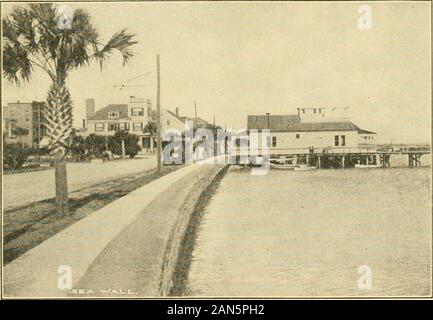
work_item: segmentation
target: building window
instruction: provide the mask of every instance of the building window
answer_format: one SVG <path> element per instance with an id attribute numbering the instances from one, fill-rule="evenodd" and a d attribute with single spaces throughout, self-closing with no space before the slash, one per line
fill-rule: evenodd
<path id="1" fill-rule="evenodd" d="M 117 112 L 109 112 L 108 115 L 109 118 L 117 118 L 119 115 L 119 113 Z"/>
<path id="2" fill-rule="evenodd" d="M 167 125 L 170 125 L 170 121 L 168 120 L 166 121 Z"/>
<path id="3" fill-rule="evenodd" d="M 318 109 L 320 115 L 321 112 L 321 109 Z"/>
<path id="4" fill-rule="evenodd" d="M 337 135 L 335 135 L 335 146 L 339 146 L 339 136 Z"/>
<path id="5" fill-rule="evenodd" d="M 143 127 L 141 122 L 134 122 L 133 125 L 133 131 L 141 131 Z"/>
<path id="6" fill-rule="evenodd" d="M 345 135 L 342 135 L 341 138 L 341 146 L 345 146 Z"/>
<path id="7" fill-rule="evenodd" d="M 274 136 L 272 138 L 272 147 L 276 147 L 277 145 L 277 138 L 278 137 Z"/>
<path id="8" fill-rule="evenodd" d="M 95 123 L 95 131 L 97 132 L 101 132 L 105 130 L 105 128 L 104 123 Z"/>
<path id="9" fill-rule="evenodd" d="M 299 139 L 300 138 L 300 134 L 296 134 L 296 139 Z"/>
<path id="10" fill-rule="evenodd" d="M 132 108 L 131 111 L 131 116 L 143 116 L 144 114 L 144 109 L 142 108 Z"/>
<path id="11" fill-rule="evenodd" d="M 111 131 L 118 131 L 119 129 L 119 124 L 117 123 L 110 123 L 108 127 L 108 130 Z"/>
<path id="12" fill-rule="evenodd" d="M 129 130 L 130 128 L 130 127 L 129 123 L 120 123 L 119 125 L 119 129 L 122 130 Z"/>
<path id="13" fill-rule="evenodd" d="M 305 114 L 305 109 L 302 109 L 302 113 Z"/>
<path id="14" fill-rule="evenodd" d="M 317 113 L 317 111 L 318 110 L 314 109 L 314 113 Z"/>

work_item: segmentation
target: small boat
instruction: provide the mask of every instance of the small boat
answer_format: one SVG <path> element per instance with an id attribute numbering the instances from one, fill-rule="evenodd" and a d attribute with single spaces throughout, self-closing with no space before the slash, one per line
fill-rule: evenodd
<path id="1" fill-rule="evenodd" d="M 276 169 L 288 170 L 292 170 L 295 168 L 296 164 L 296 157 L 289 157 L 291 158 L 284 157 L 280 157 L 280 158 L 275 160 L 271 160 L 270 167 Z"/>
<path id="2" fill-rule="evenodd" d="M 274 169 L 289 170 L 294 170 L 295 166 L 290 164 L 284 164 L 270 163 L 270 167 Z"/>
<path id="3" fill-rule="evenodd" d="M 305 171 L 316 170 L 317 168 L 313 166 L 303 165 L 298 165 L 294 167 L 294 170 L 297 171 Z"/>
<path id="4" fill-rule="evenodd" d="M 383 166 L 378 162 L 378 157 L 377 155 L 374 155 L 370 156 L 366 156 L 367 160 L 363 159 L 366 161 L 362 161 L 363 163 L 359 160 L 356 162 L 359 162 L 354 165 L 355 168 L 379 168 Z"/>
<path id="5" fill-rule="evenodd" d="M 370 165 L 362 164 L 355 164 L 355 166 L 353 167 L 358 168 L 378 168 L 383 167 L 379 164 L 370 164 L 372 165 L 368 164 Z"/>

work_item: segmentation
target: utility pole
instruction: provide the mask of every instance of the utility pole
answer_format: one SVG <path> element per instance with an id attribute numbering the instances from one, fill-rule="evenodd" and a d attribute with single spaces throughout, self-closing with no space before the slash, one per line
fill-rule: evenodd
<path id="1" fill-rule="evenodd" d="M 38 150 L 38 162 L 40 166 L 41 155 L 40 152 L 40 147 L 41 135 L 40 131 L 41 123 L 41 114 L 40 105 L 38 101 L 36 101 L 38 109 L 38 126 L 37 130 L 38 136 L 37 140 L 38 142 L 37 146 Z"/>
<path id="2" fill-rule="evenodd" d="M 161 137 L 161 121 L 160 117 L 161 113 L 160 106 L 160 57 L 158 53 L 157 56 L 157 172 L 161 174 L 162 165 L 161 158 L 162 154 Z"/>
<path id="3" fill-rule="evenodd" d="M 217 132 L 215 118 L 215 113 L 213 116 L 213 128 L 214 144 L 214 156 L 217 156 L 218 154 L 219 153 L 217 149 L 218 149 L 217 142 Z"/>

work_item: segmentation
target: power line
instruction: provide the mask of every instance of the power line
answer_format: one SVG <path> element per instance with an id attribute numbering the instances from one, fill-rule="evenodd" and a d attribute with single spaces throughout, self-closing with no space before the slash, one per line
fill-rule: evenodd
<path id="1" fill-rule="evenodd" d="M 144 73 L 129 79 L 125 80 L 124 82 L 129 82 L 142 77 L 146 75 L 152 74 L 155 71 L 149 71 L 145 73 Z"/>

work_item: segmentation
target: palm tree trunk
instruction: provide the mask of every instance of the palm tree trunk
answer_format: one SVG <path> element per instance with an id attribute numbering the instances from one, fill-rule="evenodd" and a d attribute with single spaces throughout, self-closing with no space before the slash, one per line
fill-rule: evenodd
<path id="1" fill-rule="evenodd" d="M 69 92 L 63 81 L 57 81 L 51 85 L 48 93 L 47 102 L 47 107 L 45 113 L 47 132 L 47 136 L 49 140 L 50 144 L 51 153 L 54 157 L 55 169 L 55 179 L 56 197 L 57 211 L 59 215 L 63 216 L 68 214 L 68 190 L 67 179 L 66 162 L 65 157 L 71 141 L 72 125 L 72 103 Z"/>
<path id="2" fill-rule="evenodd" d="M 56 198 L 57 212 L 59 216 L 65 216 L 69 213 L 68 206 L 68 188 L 67 179 L 66 160 L 58 155 L 55 159 L 55 184 Z"/>

